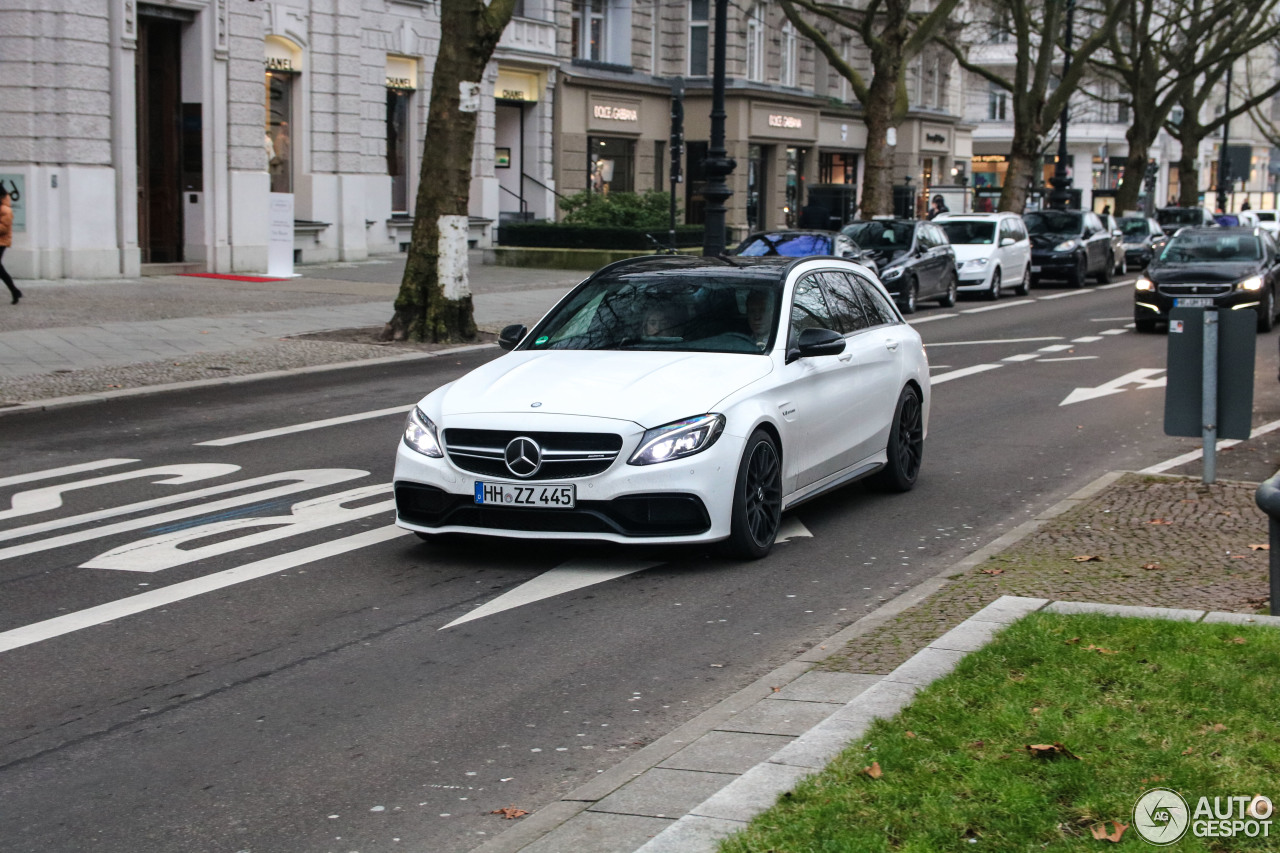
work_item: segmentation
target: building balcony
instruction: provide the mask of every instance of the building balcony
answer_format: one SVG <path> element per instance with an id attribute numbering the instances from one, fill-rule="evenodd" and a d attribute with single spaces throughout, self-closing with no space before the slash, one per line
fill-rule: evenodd
<path id="1" fill-rule="evenodd" d="M 554 23 L 526 18 L 513 18 L 505 29 L 497 48 L 498 54 L 521 54 L 552 59 L 556 58 L 556 28 Z"/>

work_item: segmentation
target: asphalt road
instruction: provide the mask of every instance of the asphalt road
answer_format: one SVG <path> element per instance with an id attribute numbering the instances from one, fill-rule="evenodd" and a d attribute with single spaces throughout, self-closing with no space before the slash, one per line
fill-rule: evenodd
<path id="1" fill-rule="evenodd" d="M 928 344 L 935 385 L 923 474 L 913 493 L 885 496 L 857 484 L 788 515 L 789 539 L 758 563 L 731 563 L 702 548 L 631 548 L 480 540 L 435 547 L 390 528 L 389 483 L 404 410 L 429 390 L 499 353 L 486 350 L 402 365 L 365 367 L 237 386 L 193 390 L 7 418 L 0 494 L 0 846 L 8 853 L 89 850 L 109 852 L 467 851 L 507 828 L 493 810 L 508 806 L 534 811 L 854 620 L 1109 470 L 1146 468 L 1196 445 L 1162 435 L 1165 337 L 1133 334 L 1131 292 L 1125 285 L 1079 290 L 1036 289 L 1031 298 L 926 309 L 912 318 Z M 1259 338 L 1259 393 L 1275 409 L 1275 334 Z M 554 594 L 573 570 L 611 573 L 613 579 Z M 1074 391 L 1110 384 L 1117 393 L 1067 403 Z M 389 409 L 396 412 L 320 426 L 314 422 Z"/>

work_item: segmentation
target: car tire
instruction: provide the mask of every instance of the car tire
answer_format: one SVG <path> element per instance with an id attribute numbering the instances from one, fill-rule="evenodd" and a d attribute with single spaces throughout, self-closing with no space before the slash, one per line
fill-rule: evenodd
<path id="1" fill-rule="evenodd" d="M 1276 304 L 1274 291 L 1269 288 L 1265 291 L 1264 298 L 1258 309 L 1258 320 L 1257 329 L 1259 333 L 1266 333 L 1272 331 L 1275 326 L 1275 322 Z"/>
<path id="2" fill-rule="evenodd" d="M 1117 270 L 1118 276 L 1126 276 L 1128 271 L 1127 262 L 1127 256 L 1122 251 Z"/>
<path id="3" fill-rule="evenodd" d="M 1135 318 L 1135 331 L 1143 334 L 1155 333 L 1157 329 L 1157 321 L 1149 318 Z"/>
<path id="4" fill-rule="evenodd" d="M 938 303 L 941 307 L 947 308 L 955 305 L 958 299 L 958 276 L 953 271 L 948 278 L 948 284 L 943 296 L 939 298 Z"/>
<path id="5" fill-rule="evenodd" d="M 1074 269 L 1069 275 L 1067 280 L 1070 287 L 1079 289 L 1084 287 L 1086 283 L 1087 273 L 1087 261 L 1084 255 L 1077 255 L 1076 264 Z"/>
<path id="6" fill-rule="evenodd" d="M 1104 285 L 1109 283 L 1113 280 L 1114 270 L 1114 257 L 1111 262 L 1104 262 L 1096 277 L 1097 283 Z"/>
<path id="7" fill-rule="evenodd" d="M 895 411 L 886 448 L 887 461 L 885 467 L 874 475 L 874 484 L 885 491 L 906 492 L 913 488 L 918 477 L 922 460 L 924 435 L 922 403 L 918 392 L 911 386 L 906 386 L 901 393 Z"/>
<path id="8" fill-rule="evenodd" d="M 998 267 L 992 272 L 992 283 L 985 295 L 988 300 L 995 301 L 999 299 L 1001 295 L 1002 285 L 1002 274 Z"/>
<path id="9" fill-rule="evenodd" d="M 748 439 L 738 468 L 731 511 L 731 533 L 725 544 L 728 554 L 740 559 L 752 560 L 764 557 L 772 549 L 780 524 L 782 487 L 780 458 L 773 438 L 764 430 L 758 429 Z"/>
<path id="10" fill-rule="evenodd" d="M 903 286 L 902 297 L 899 306 L 903 314 L 913 314 L 917 311 L 918 283 L 914 277 L 909 277 Z"/>
<path id="11" fill-rule="evenodd" d="M 1029 296 L 1033 282 L 1029 267 L 1028 265 L 1024 267 L 1024 274 L 1020 283 L 1015 289 L 1015 294 L 1019 296 Z"/>

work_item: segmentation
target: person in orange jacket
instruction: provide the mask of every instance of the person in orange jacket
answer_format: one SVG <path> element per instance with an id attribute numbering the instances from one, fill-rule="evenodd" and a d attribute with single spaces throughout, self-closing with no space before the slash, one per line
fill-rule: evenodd
<path id="1" fill-rule="evenodd" d="M 12 234 L 13 214 L 9 191 L 0 182 L 0 277 L 10 292 L 13 304 L 17 305 L 23 294 L 15 285 L 11 277 L 4 267 L 2 261 L 4 252 L 12 243 Z"/>

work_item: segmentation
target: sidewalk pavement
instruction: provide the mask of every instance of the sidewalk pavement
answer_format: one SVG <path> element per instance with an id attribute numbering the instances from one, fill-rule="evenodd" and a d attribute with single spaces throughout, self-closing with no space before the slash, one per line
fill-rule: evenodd
<path id="1" fill-rule="evenodd" d="M 536 811 L 478 849 L 477 853 L 710 852 L 718 839 L 770 804 L 778 793 L 821 765 L 839 744 L 857 735 L 850 721 L 871 698 L 885 714 L 906 702 L 914 686 L 895 686 L 914 665 L 920 680 L 937 676 L 945 667 L 912 663 L 922 649 L 942 650 L 928 659 L 956 658 L 968 649 L 948 647 L 956 628 L 1004 597 L 1227 612 L 1249 619 L 1267 606 L 1268 521 L 1254 503 L 1256 484 L 1280 469 L 1280 429 L 1218 452 L 1218 484 L 1203 485 L 1200 459 L 1192 457 L 1156 476 L 1144 472 L 1111 474 L 893 600 L 559 800 Z M 187 383 L 385 358 L 430 358 L 430 347 L 378 346 L 353 335 L 316 333 L 382 326 L 390 317 L 404 262 L 396 258 L 302 268 L 303 276 L 286 282 L 246 282 L 178 276 L 118 282 L 22 282 L 25 297 L 18 307 L 0 306 L 0 412 Z M 582 276 L 582 272 L 485 267 L 473 256 L 471 280 L 477 323 L 491 333 L 509 322 L 531 323 Z M 1277 394 L 1268 392 L 1255 399 L 1256 422 L 1280 422 Z"/>

